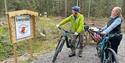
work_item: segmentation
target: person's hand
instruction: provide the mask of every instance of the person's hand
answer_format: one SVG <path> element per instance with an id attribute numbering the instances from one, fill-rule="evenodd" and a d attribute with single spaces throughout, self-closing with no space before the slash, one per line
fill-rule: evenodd
<path id="1" fill-rule="evenodd" d="M 76 33 L 75 31 L 74 35 L 78 35 L 77 31 Z"/>
<path id="2" fill-rule="evenodd" d="M 106 33 L 102 32 L 100 34 L 101 36 L 105 36 L 103 35 Z"/>
<path id="3" fill-rule="evenodd" d="M 61 25 L 57 24 L 56 27 L 59 28 L 59 26 Z"/>

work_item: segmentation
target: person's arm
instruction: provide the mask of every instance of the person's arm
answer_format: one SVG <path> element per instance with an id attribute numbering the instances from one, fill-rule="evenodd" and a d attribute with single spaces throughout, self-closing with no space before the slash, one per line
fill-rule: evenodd
<path id="1" fill-rule="evenodd" d="M 81 15 L 80 20 L 79 26 L 76 32 L 79 33 L 82 31 L 84 31 L 84 24 L 83 26 L 84 22 L 84 17 L 82 16 Z"/>
<path id="2" fill-rule="evenodd" d="M 71 16 L 68 17 L 62 20 L 59 24 L 59 26 L 63 25 L 68 22 L 70 22 Z"/>
<path id="3" fill-rule="evenodd" d="M 117 18 L 110 26 L 103 31 L 104 34 L 106 34 L 110 32 L 111 31 L 121 23 L 121 19 L 119 18 Z"/>
<path id="4" fill-rule="evenodd" d="M 107 24 L 101 28 L 102 30 L 102 31 L 106 29 L 107 28 Z M 109 20 L 113 18 L 111 17 L 110 15 Z"/>

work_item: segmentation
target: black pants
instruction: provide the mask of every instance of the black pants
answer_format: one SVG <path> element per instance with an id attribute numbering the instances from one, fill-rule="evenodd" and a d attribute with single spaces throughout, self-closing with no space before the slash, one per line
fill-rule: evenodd
<path id="1" fill-rule="evenodd" d="M 118 47 L 120 43 L 122 38 L 122 34 L 117 34 L 119 35 L 116 35 L 109 40 L 111 43 L 111 47 L 117 54 Z"/>
<path id="2" fill-rule="evenodd" d="M 111 47 L 116 53 L 117 55 L 118 50 L 117 52 L 118 48 L 118 47 L 120 43 L 122 38 L 122 34 L 117 34 L 119 35 L 116 35 L 109 40 L 111 43 Z M 114 57 L 112 57 L 112 61 L 114 61 Z"/>

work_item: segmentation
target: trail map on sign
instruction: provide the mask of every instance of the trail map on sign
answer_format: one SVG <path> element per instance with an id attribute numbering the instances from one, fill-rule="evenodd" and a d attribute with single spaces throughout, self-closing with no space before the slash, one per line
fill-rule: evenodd
<path id="1" fill-rule="evenodd" d="M 28 15 L 23 15 L 19 16 L 15 16 L 15 22 L 16 30 L 15 28 L 16 32 L 16 40 L 22 39 L 28 37 L 32 35 L 31 31 L 30 20 L 30 16 Z"/>

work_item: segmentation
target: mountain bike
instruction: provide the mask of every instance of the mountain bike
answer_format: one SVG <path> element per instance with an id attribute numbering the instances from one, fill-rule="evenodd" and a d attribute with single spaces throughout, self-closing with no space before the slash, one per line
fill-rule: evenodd
<path id="1" fill-rule="evenodd" d="M 100 62 L 103 63 L 119 63 L 118 57 L 114 50 L 111 48 L 111 42 L 109 40 L 110 38 L 115 36 L 117 34 L 107 34 L 103 36 L 98 39 L 97 40 L 97 36 L 95 39 L 94 34 L 100 35 L 99 31 L 95 31 L 90 28 L 89 31 L 90 34 L 94 41 L 98 41 L 97 44 L 96 48 L 97 50 L 98 57 L 100 58 Z"/>
<path id="2" fill-rule="evenodd" d="M 64 28 L 59 27 L 59 30 L 63 31 L 62 32 L 62 34 L 60 38 L 56 47 L 55 52 L 53 57 L 52 62 L 55 63 L 56 59 L 58 55 L 62 50 L 62 47 L 63 49 L 65 42 L 68 49 L 69 48 L 73 47 L 71 44 L 71 35 L 74 35 L 74 33 L 63 29 Z M 80 39 L 79 35 L 78 34 L 76 41 L 76 48 L 79 48 L 80 46 L 79 38 Z"/>

